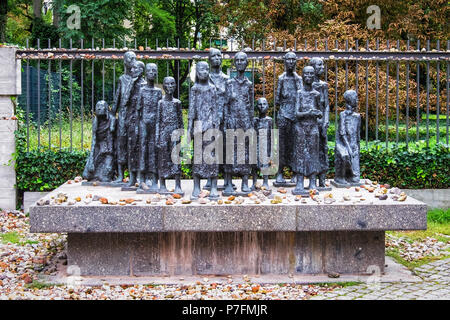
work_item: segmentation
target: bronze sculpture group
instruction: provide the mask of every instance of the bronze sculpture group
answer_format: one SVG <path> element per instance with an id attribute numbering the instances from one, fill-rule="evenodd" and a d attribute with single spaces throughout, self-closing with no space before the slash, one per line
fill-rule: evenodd
<path id="1" fill-rule="evenodd" d="M 269 190 L 267 169 L 273 162 L 269 160 L 276 152 L 273 147 L 273 141 L 278 140 L 278 168 L 273 186 L 296 186 L 291 192 L 296 195 L 308 195 L 307 189 L 328 190 L 325 179 L 329 167 L 327 133 L 329 118 L 328 84 L 320 79 L 325 70 L 323 60 L 315 57 L 303 68 L 301 76 L 296 73 L 297 58 L 294 52 L 289 52 L 284 55 L 285 71 L 278 79 L 275 102 L 279 109 L 276 121 L 279 137 L 274 137 L 274 121 L 267 114 L 269 106 L 264 96 L 255 102 L 259 116 L 255 117 L 254 85 L 245 75 L 248 62 L 246 53 L 240 52 L 235 55 L 234 63 L 237 73 L 236 77 L 230 79 L 221 71 L 222 55 L 218 49 L 210 49 L 208 62 L 197 62 L 195 83 L 190 90 L 187 133 L 188 140 L 194 142 L 192 169 L 194 186 L 191 199 L 197 199 L 201 192 L 201 179 L 206 179 L 210 199 L 217 199 L 221 188 L 223 195 L 247 195 L 257 184 L 258 172 L 263 176 L 263 188 Z M 111 110 L 105 101 L 99 101 L 96 106 L 93 127 L 92 147 L 83 175 L 85 179 L 144 193 L 175 193 L 184 195 L 181 185 L 181 164 L 172 158 L 181 136 L 174 137 L 173 133 L 184 128 L 181 106 L 181 101 L 173 97 L 176 87 L 174 77 L 164 77 L 163 91 L 156 87 L 157 65 L 152 63 L 146 65 L 138 60 L 132 51 L 124 54 L 124 73 L 119 79 Z M 349 89 L 344 95 L 346 110 L 341 113 L 336 131 L 335 164 L 336 175 L 333 184 L 339 188 L 359 184 L 359 142 L 360 116 L 357 112 L 357 93 Z M 289 183 L 283 177 L 283 169 L 288 166 L 295 174 Z M 237 191 L 232 182 L 233 176 L 242 178 L 241 190 Z M 170 191 L 166 188 L 166 179 L 175 179 L 175 189 Z M 251 132 L 255 134 L 240 139 L 234 132 Z M 220 173 L 224 174 L 224 187 L 219 187 L 217 181 Z M 252 156 L 251 146 L 256 141 L 257 158 Z M 126 168 L 129 174 L 129 179 L 126 184 L 123 176 Z M 304 186 L 304 178 L 310 179 L 308 189 Z M 249 177 L 253 178 L 252 189 L 248 183 Z"/>

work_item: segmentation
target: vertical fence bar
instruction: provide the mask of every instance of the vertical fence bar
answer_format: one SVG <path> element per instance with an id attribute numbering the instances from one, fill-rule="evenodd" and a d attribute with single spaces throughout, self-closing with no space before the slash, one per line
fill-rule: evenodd
<path id="1" fill-rule="evenodd" d="M 328 59 L 327 59 L 324 61 L 325 65 L 325 82 L 329 83 L 328 82 Z M 328 39 L 325 39 L 325 51 L 328 51 Z"/>
<path id="2" fill-rule="evenodd" d="M 59 148 L 61 151 L 62 147 L 62 61 L 63 60 L 59 59 Z M 59 39 L 59 47 L 61 50 L 61 39 Z"/>
<path id="3" fill-rule="evenodd" d="M 377 59 L 376 64 L 376 116 L 375 135 L 377 142 L 379 137 L 378 135 L 379 119 L 379 62 Z M 379 38 L 377 38 L 376 41 L 376 51 L 380 50 L 379 49 Z"/>
<path id="4" fill-rule="evenodd" d="M 38 137 L 37 135 L 38 143 L 38 150 L 40 147 L 40 122 L 40 111 L 41 95 L 40 76 L 40 59 L 38 59 L 37 64 L 37 79 L 38 93 L 37 100 L 38 108 L 37 129 Z M 37 45 L 38 51 L 40 48 L 40 40 L 38 37 L 37 41 Z"/>
<path id="5" fill-rule="evenodd" d="M 416 140 L 418 141 L 420 138 L 419 126 L 420 122 L 420 61 L 417 61 L 417 72 L 416 70 L 417 76 L 416 80 L 417 86 L 417 100 L 416 119 Z M 417 40 L 417 51 L 420 51 L 420 40 Z"/>
<path id="6" fill-rule="evenodd" d="M 81 64 L 80 69 L 81 67 L 80 73 L 81 91 L 80 98 L 80 102 L 81 130 L 81 150 L 83 150 L 83 146 L 84 146 L 83 142 L 84 138 L 84 61 L 85 60 L 81 59 Z M 81 49 L 85 48 L 84 47 L 83 39 L 81 39 L 80 44 Z"/>
<path id="7" fill-rule="evenodd" d="M 335 128 L 337 128 L 338 114 L 338 77 L 339 79 L 338 72 L 338 60 L 335 60 Z M 335 46 L 337 50 L 338 48 L 338 40 L 335 40 Z M 337 129 L 336 132 L 337 134 Z"/>
<path id="8" fill-rule="evenodd" d="M 436 142 L 438 145 L 440 138 L 440 129 L 439 125 L 440 119 L 439 120 L 440 114 L 440 63 L 439 59 L 436 63 L 437 79 L 436 78 L 437 83 L 436 84 L 436 94 L 437 98 L 436 105 Z M 438 39 L 437 41 L 437 49 L 439 52 L 440 48 L 440 43 Z"/>
<path id="9" fill-rule="evenodd" d="M 369 62 L 367 59 L 366 61 L 365 86 L 366 109 L 365 124 L 365 135 L 366 145 L 366 149 L 368 149 L 368 134 L 369 130 L 368 129 L 369 123 L 368 118 L 369 120 L 369 89 L 368 84 L 369 86 L 369 80 L 368 82 L 369 75 L 368 70 Z M 367 40 L 366 43 L 366 51 L 370 50 L 369 49 L 369 40 Z"/>
<path id="10" fill-rule="evenodd" d="M 399 63 L 397 59 L 396 64 L 396 144 L 398 144 L 399 140 Z M 400 48 L 400 43 L 398 39 L 397 41 L 397 50 L 401 49 Z"/>
<path id="11" fill-rule="evenodd" d="M 167 70 L 166 75 L 168 78 L 169 74 L 169 62 L 170 61 L 166 60 L 166 68 Z M 169 44 L 169 40 L 167 37 L 166 42 L 166 50 L 168 50 Z"/>
<path id="12" fill-rule="evenodd" d="M 115 92 L 116 92 L 115 88 L 116 84 L 116 61 L 114 58 L 113 63 L 113 99 L 115 96 Z M 113 39 L 113 48 L 115 49 L 116 45 L 115 47 L 115 39 Z M 147 41 L 147 39 L 145 40 Z M 147 46 L 147 42 L 146 43 Z"/>
<path id="13" fill-rule="evenodd" d="M 276 90 L 276 59 L 274 58 L 272 59 L 273 65 L 273 97 L 274 115 L 275 120 L 276 118 L 276 110 L 275 106 Z M 276 40 L 275 38 L 273 47 L 274 53 L 276 50 Z"/>
<path id="14" fill-rule="evenodd" d="M 359 69 L 358 71 L 359 64 L 358 66 L 358 60 L 355 60 L 355 90 L 358 97 L 358 91 L 359 81 L 358 77 L 359 77 L 358 73 Z M 358 51 L 358 39 L 356 39 L 355 44 L 355 50 Z"/>
<path id="15" fill-rule="evenodd" d="M 47 119 L 48 123 L 48 149 L 51 149 L 51 111 L 52 105 L 51 100 L 52 92 L 51 87 L 52 89 L 51 72 L 51 61 L 52 60 L 48 59 L 48 103 L 47 107 L 48 107 L 47 113 L 48 117 Z M 51 49 L 51 41 L 52 40 L 48 39 L 48 49 Z"/>
<path id="16" fill-rule="evenodd" d="M 177 66 L 177 90 L 178 94 L 177 97 L 180 101 L 180 93 L 181 89 L 180 84 L 180 60 L 178 59 L 176 60 Z M 177 47 L 179 51 L 180 49 L 180 45 L 179 38 L 177 38 Z M 211 39 L 209 40 L 211 41 Z M 211 42 L 209 43 L 211 44 Z"/>
<path id="17" fill-rule="evenodd" d="M 449 61 L 447 61 L 446 66 L 446 141 L 447 147 L 449 144 L 449 103 L 450 99 L 449 90 L 449 85 L 450 77 L 449 79 L 450 69 L 450 65 Z M 450 50 L 450 41 L 447 41 L 447 51 Z"/>
<path id="18" fill-rule="evenodd" d="M 345 59 L 345 91 L 349 90 L 348 89 L 348 61 L 349 60 Z M 348 38 L 345 42 L 345 50 L 347 54 L 348 52 Z"/>
<path id="19" fill-rule="evenodd" d="M 265 97 L 265 59 L 263 56 L 262 61 L 262 72 L 263 80 L 262 85 L 263 93 L 263 97 Z M 265 41 L 263 38 L 262 47 L 263 52 L 265 49 Z M 274 109 L 275 111 L 275 108 Z"/>
<path id="20" fill-rule="evenodd" d="M 102 59 L 102 100 L 105 100 L 105 59 Z M 105 45 L 105 41 L 103 37 L 102 42 L 102 47 L 104 50 Z"/>
<path id="21" fill-rule="evenodd" d="M 253 88 L 252 103 L 253 108 L 255 105 L 255 58 L 253 58 L 252 61 L 252 84 Z M 255 38 L 253 38 L 252 41 L 252 50 L 254 53 L 255 47 Z"/>
<path id="22" fill-rule="evenodd" d="M 95 59 L 96 58 L 92 59 L 92 65 L 91 70 L 92 68 L 91 81 L 91 108 L 92 114 L 94 114 L 95 98 L 94 86 L 95 70 Z M 94 50 L 94 40 L 92 37 L 92 50 Z M 125 47 L 125 41 L 124 43 L 124 49 Z"/>
<path id="23" fill-rule="evenodd" d="M 388 149 L 389 133 L 389 59 L 387 59 L 386 64 L 386 113 L 386 120 L 385 129 L 386 145 L 386 149 Z M 389 40 L 387 40 L 387 50 L 389 50 Z"/>
<path id="24" fill-rule="evenodd" d="M 410 65 L 408 60 L 406 63 L 406 145 L 407 151 L 409 148 L 409 108 L 410 104 L 409 95 L 409 85 L 410 69 Z M 409 47 L 410 43 L 408 38 L 407 43 L 406 50 L 409 51 Z"/>
<path id="25" fill-rule="evenodd" d="M 73 91 L 72 93 L 73 87 L 73 59 L 70 59 L 70 73 L 69 82 L 70 98 L 70 102 L 69 107 L 70 107 L 69 111 L 70 127 L 70 151 L 72 151 L 73 139 L 73 122 L 72 124 L 73 118 Z M 70 37 L 70 49 L 72 49 L 72 40 Z"/>
<path id="26" fill-rule="evenodd" d="M 27 152 L 29 152 L 30 141 L 30 134 L 29 130 L 30 126 L 30 120 L 29 118 L 30 110 L 30 66 L 29 59 L 27 59 L 27 68 L 26 77 L 27 81 L 26 88 L 27 95 L 26 116 L 26 120 L 27 126 L 26 124 L 27 132 L 26 140 L 27 142 Z M 26 42 L 26 48 L 29 49 L 29 39 L 27 39 Z"/>
<path id="27" fill-rule="evenodd" d="M 429 102 L 429 93 L 430 85 L 429 83 L 430 79 L 429 75 L 430 69 L 430 62 L 427 58 L 426 65 L 426 143 L 427 149 L 429 146 L 429 107 L 430 109 Z M 427 52 L 430 51 L 430 40 L 427 40 Z"/>

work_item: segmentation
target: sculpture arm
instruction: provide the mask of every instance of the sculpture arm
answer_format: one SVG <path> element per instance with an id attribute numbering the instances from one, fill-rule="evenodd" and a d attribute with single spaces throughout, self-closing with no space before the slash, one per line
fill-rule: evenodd
<path id="1" fill-rule="evenodd" d="M 254 108 L 255 108 L 253 100 L 254 94 L 253 89 L 253 85 L 250 85 L 249 88 L 249 94 L 251 105 L 248 111 L 249 113 L 249 118 L 251 122 L 253 122 L 254 116 Z"/>
<path id="2" fill-rule="evenodd" d="M 328 85 L 326 82 L 324 85 L 324 104 L 325 102 L 324 109 L 324 124 L 325 126 L 325 123 L 328 128 L 329 120 L 329 114 L 330 110 L 329 101 L 329 90 Z"/>
<path id="3" fill-rule="evenodd" d="M 116 88 L 116 91 L 114 97 L 114 102 L 112 106 L 112 110 L 113 115 L 117 115 L 116 114 L 118 110 L 118 104 L 120 103 L 121 93 L 121 83 L 119 79 L 117 90 Z"/>
<path id="4" fill-rule="evenodd" d="M 279 106 L 280 105 L 282 88 L 282 84 L 281 75 L 278 79 L 276 91 L 275 100 L 275 106 Z"/>
<path id="5" fill-rule="evenodd" d="M 194 87 L 191 91 L 191 93 L 188 111 L 188 134 L 190 139 L 192 139 L 194 134 L 193 129 L 194 131 L 194 122 L 196 117 L 196 113 L 195 102 L 196 101 L 195 96 L 195 92 Z"/>
<path id="6" fill-rule="evenodd" d="M 96 144 L 96 135 L 98 124 L 98 120 L 96 116 L 93 121 L 92 128 L 92 134 L 91 149 L 88 160 L 87 167 L 88 172 L 92 172 L 95 170 L 94 163 L 94 156 Z"/>
<path id="7" fill-rule="evenodd" d="M 181 101 L 178 101 L 177 104 L 178 104 L 177 109 L 178 121 L 178 125 L 179 129 L 184 129 L 184 124 L 183 120 L 182 107 Z"/>
<path id="8" fill-rule="evenodd" d="M 160 117 L 161 101 L 163 100 L 159 100 L 158 103 L 156 113 L 155 133 L 156 146 L 159 147 L 159 143 L 160 127 Z"/>
<path id="9" fill-rule="evenodd" d="M 339 124 L 338 133 L 345 149 L 347 150 L 349 156 L 350 158 L 352 154 L 352 150 L 351 148 L 348 140 L 346 134 L 345 127 L 345 123 L 343 113 L 341 113 L 339 119 Z"/>

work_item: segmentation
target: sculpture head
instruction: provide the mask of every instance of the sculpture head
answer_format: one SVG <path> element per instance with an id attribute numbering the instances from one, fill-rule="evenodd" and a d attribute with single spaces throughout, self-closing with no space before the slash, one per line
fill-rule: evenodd
<path id="1" fill-rule="evenodd" d="M 296 66 L 297 62 L 297 58 L 295 53 L 293 52 L 287 52 L 284 56 L 284 60 L 286 71 L 291 71 L 289 72 L 295 71 Z"/>
<path id="2" fill-rule="evenodd" d="M 132 69 L 132 77 L 134 77 L 134 78 L 142 76 L 144 73 L 145 68 L 145 64 L 141 61 L 136 61 Z"/>
<path id="3" fill-rule="evenodd" d="M 136 55 L 134 52 L 130 51 L 129 51 L 124 54 L 124 64 L 126 68 L 126 69 L 131 70 L 135 63 L 136 59 Z"/>
<path id="4" fill-rule="evenodd" d="M 163 81 L 163 88 L 166 94 L 171 95 L 173 95 L 175 91 L 176 86 L 174 78 L 169 76 L 170 77 L 165 77 Z"/>
<path id="5" fill-rule="evenodd" d="M 269 106 L 267 101 L 266 98 L 262 97 L 257 100 L 257 108 L 261 115 L 262 114 L 266 114 L 268 110 Z"/>
<path id="6" fill-rule="evenodd" d="M 346 109 L 354 111 L 356 109 L 357 103 L 357 94 L 355 90 L 347 90 L 346 92 L 345 90 L 344 97 L 343 95 L 346 105 Z"/>
<path id="7" fill-rule="evenodd" d="M 209 75 L 209 65 L 204 61 L 200 61 L 196 66 L 196 82 L 201 81 L 205 81 L 208 79 Z"/>
<path id="8" fill-rule="evenodd" d="M 313 67 L 315 71 L 316 76 L 321 76 L 324 72 L 324 64 L 323 59 L 317 57 L 313 57 L 309 62 L 309 65 Z"/>
<path id="9" fill-rule="evenodd" d="M 314 68 L 311 66 L 305 66 L 303 69 L 302 77 L 304 82 L 305 83 L 310 85 L 314 82 L 315 72 Z"/>
<path id="10" fill-rule="evenodd" d="M 146 66 L 146 76 L 147 80 L 151 81 L 155 81 L 157 74 L 157 65 L 153 63 L 148 63 Z"/>
<path id="11" fill-rule="evenodd" d="M 222 63 L 222 55 L 221 51 L 215 48 L 211 48 L 209 51 L 209 62 L 212 68 L 213 67 L 220 67 Z"/>
<path id="12" fill-rule="evenodd" d="M 236 68 L 238 72 L 244 72 L 247 67 L 248 63 L 247 54 L 241 51 L 236 54 L 234 58 L 234 63 Z"/>
<path id="13" fill-rule="evenodd" d="M 107 115 L 108 109 L 108 105 L 106 101 L 102 100 L 101 100 L 96 103 L 95 112 L 96 116 L 103 116 Z"/>

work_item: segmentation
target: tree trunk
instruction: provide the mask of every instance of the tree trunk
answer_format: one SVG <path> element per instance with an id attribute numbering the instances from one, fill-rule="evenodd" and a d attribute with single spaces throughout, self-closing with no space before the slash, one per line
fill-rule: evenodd
<path id="1" fill-rule="evenodd" d="M 53 15 L 53 24 L 55 27 L 59 27 L 60 18 L 59 11 L 59 1 L 53 1 L 52 7 Z"/>
<path id="2" fill-rule="evenodd" d="M 33 0 L 33 13 L 35 18 L 41 18 L 42 8 L 42 0 Z"/>
<path id="3" fill-rule="evenodd" d="M 7 22 L 8 4 L 8 0 L 0 0 L 0 42 L 4 43 L 5 41 L 6 43 L 6 26 Z"/>

